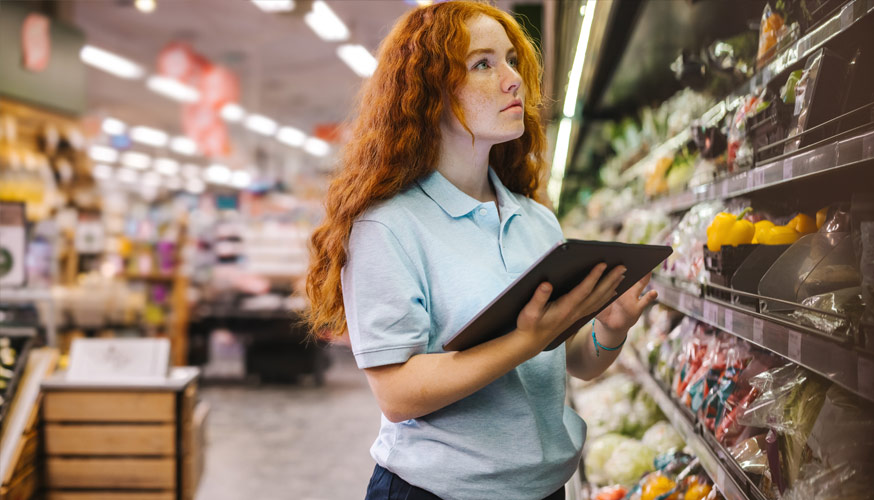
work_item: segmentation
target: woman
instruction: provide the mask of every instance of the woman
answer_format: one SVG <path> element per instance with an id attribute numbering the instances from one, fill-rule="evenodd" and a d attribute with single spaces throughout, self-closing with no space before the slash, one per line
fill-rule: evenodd
<path id="1" fill-rule="evenodd" d="M 377 462 L 366 498 L 526 499 L 564 498 L 563 486 L 577 468 L 586 426 L 564 403 L 566 373 L 586 379 L 599 375 L 615 358 L 629 328 L 655 296 L 652 292 L 641 298 L 643 281 L 599 314 L 595 329 L 599 353 L 588 330 L 553 351 L 542 352 L 550 341 L 581 316 L 597 310 L 614 295 L 624 269 L 597 268 L 569 294 L 550 302 L 550 283 L 543 283 L 518 317 L 515 331 L 462 352 L 442 352 L 442 345 L 563 235 L 554 214 L 534 200 L 544 166 L 545 139 L 539 121 L 541 65 L 530 41 L 510 15 L 481 3 L 453 1 L 415 9 L 398 22 L 380 48 L 378 68 L 365 86 L 352 139 L 345 152 L 343 168 L 328 189 L 326 221 L 315 231 L 307 290 L 312 306 L 310 321 L 314 332 L 347 332 L 358 366 L 363 369 L 384 416 L 371 453 Z"/>

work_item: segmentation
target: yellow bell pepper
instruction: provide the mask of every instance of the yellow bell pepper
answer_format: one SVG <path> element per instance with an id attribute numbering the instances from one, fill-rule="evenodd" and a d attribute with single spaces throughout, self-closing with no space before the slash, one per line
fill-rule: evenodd
<path id="1" fill-rule="evenodd" d="M 798 240 L 801 236 L 793 227 L 785 226 L 775 226 L 766 231 L 760 241 L 760 243 L 767 245 L 778 245 L 791 244 Z"/>
<path id="2" fill-rule="evenodd" d="M 650 478 L 642 485 L 640 500 L 655 500 L 662 497 L 676 488 L 676 483 L 668 478 L 660 474 Z M 675 492 L 667 496 L 664 500 L 677 500 L 679 495 Z"/>
<path id="3" fill-rule="evenodd" d="M 793 228 L 798 232 L 802 234 L 808 234 L 816 232 L 818 228 L 814 219 L 804 213 L 800 213 L 792 219 L 785 226 Z"/>
<path id="4" fill-rule="evenodd" d="M 771 228 L 775 227 L 775 224 L 770 221 L 766 220 L 762 220 L 754 224 L 755 232 L 752 242 L 754 244 L 761 244 L 765 233 Z"/>
<path id="5" fill-rule="evenodd" d="M 751 242 L 755 234 L 755 228 L 752 222 L 742 219 L 752 209 L 748 207 L 737 216 L 729 213 L 722 212 L 717 215 L 707 230 L 707 246 L 710 251 L 715 252 L 719 250 L 724 245 L 736 246 L 740 244 L 747 244 Z"/>
<path id="6" fill-rule="evenodd" d="M 823 225 L 826 221 L 829 207 L 825 207 L 816 212 L 816 226 L 818 231 Z"/>
<path id="7" fill-rule="evenodd" d="M 687 490 L 683 500 L 703 500 L 709 494 L 711 490 L 711 486 L 706 484 L 700 484 L 695 481 Z"/>

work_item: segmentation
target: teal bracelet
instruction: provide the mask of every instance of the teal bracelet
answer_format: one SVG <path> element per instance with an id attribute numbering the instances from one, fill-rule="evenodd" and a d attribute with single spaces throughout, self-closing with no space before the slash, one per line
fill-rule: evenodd
<path id="1" fill-rule="evenodd" d="M 617 346 L 612 348 L 601 345 L 598 341 L 596 337 L 595 330 L 595 321 L 593 318 L 592 325 L 592 337 L 595 348 L 596 353 L 596 357 L 599 357 L 601 348 L 607 351 L 615 351 L 621 349 L 627 339 L 627 334 L 623 341 Z"/>

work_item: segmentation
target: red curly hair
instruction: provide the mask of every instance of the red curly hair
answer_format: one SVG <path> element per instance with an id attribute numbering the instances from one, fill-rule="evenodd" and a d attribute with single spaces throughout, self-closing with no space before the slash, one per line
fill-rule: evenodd
<path id="1" fill-rule="evenodd" d="M 354 220 L 376 202 L 393 197 L 416 181 L 432 173 L 437 162 L 441 138 L 440 122 L 445 110 L 445 95 L 451 110 L 471 136 L 456 94 L 468 75 L 464 60 L 471 39 L 465 21 L 478 15 L 490 16 L 502 25 L 517 54 L 519 71 L 525 90 L 524 111 L 525 131 L 520 138 L 491 147 L 489 162 L 504 185 L 512 191 L 536 200 L 543 168 L 546 140 L 539 118 L 542 97 L 540 85 L 541 65 L 539 56 L 526 33 L 510 15 L 488 4 L 465 1 L 450 1 L 412 10 L 399 20 L 379 48 L 377 69 L 363 87 L 359 97 L 358 114 L 352 126 L 352 139 L 344 148 L 341 169 L 331 182 L 326 199 L 326 219 L 314 232 L 311 241 L 311 258 L 305 288 L 312 307 L 306 317 L 314 337 L 339 336 L 347 329 L 341 287 L 341 271 L 347 260 L 347 245 Z"/>

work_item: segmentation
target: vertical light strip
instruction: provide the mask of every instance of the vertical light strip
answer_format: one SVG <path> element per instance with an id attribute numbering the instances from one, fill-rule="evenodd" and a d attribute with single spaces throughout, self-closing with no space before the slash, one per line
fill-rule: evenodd
<path id="1" fill-rule="evenodd" d="M 557 211 L 559 207 L 561 188 L 565 172 L 572 126 L 572 119 L 575 113 L 580 82 L 595 12 L 596 0 L 588 0 L 585 5 L 585 10 L 580 13 L 584 15 L 576 50 L 569 78 L 565 101 L 563 108 L 563 115 L 556 138 L 554 157 L 547 189 L 549 197 L 553 200 Z"/>

